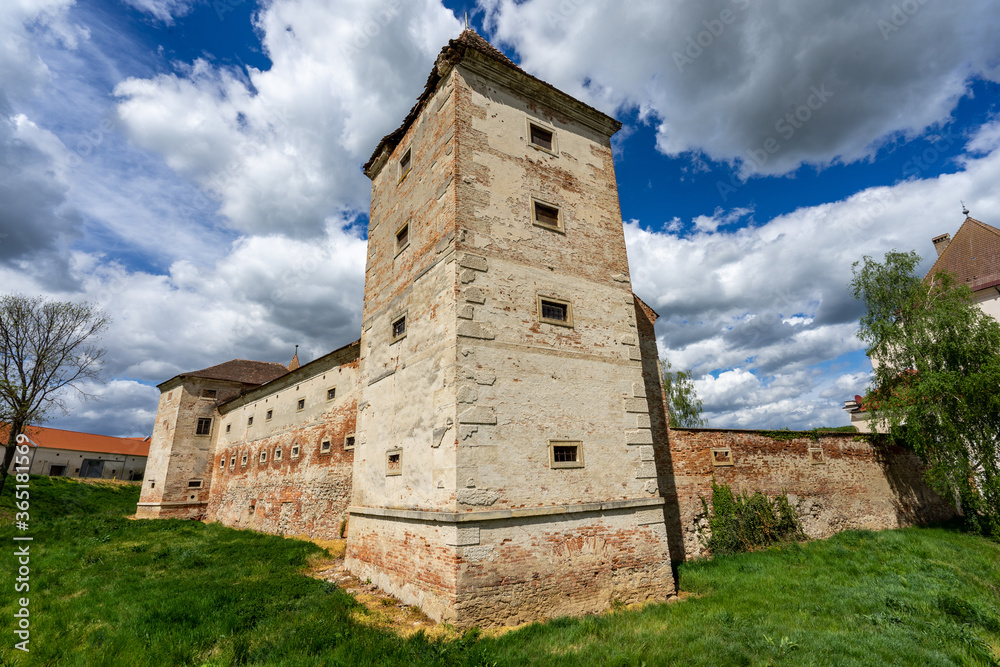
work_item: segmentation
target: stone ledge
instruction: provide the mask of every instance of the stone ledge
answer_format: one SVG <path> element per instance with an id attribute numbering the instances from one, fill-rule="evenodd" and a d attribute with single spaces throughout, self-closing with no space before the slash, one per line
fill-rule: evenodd
<path id="1" fill-rule="evenodd" d="M 191 506 L 208 505 L 208 501 L 184 501 L 182 502 L 141 502 L 137 503 L 137 507 L 159 507 L 163 508 Z"/>
<path id="2" fill-rule="evenodd" d="M 352 506 L 348 507 L 348 514 L 355 515 L 450 523 L 470 522 L 571 514 L 657 506 L 664 504 L 662 496 L 652 498 L 637 498 L 613 501 L 512 509 L 465 512 L 448 512 L 425 510 L 411 510 L 387 508 Z"/>

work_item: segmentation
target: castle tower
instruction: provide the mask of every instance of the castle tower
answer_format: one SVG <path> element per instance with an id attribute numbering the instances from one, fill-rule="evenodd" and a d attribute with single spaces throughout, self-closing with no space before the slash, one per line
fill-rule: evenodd
<path id="1" fill-rule="evenodd" d="M 400 128 L 382 140 L 364 171 L 373 181 L 360 360 L 361 380 L 347 569 L 436 618 L 464 626 L 508 624 L 550 616 L 601 611 L 616 599 L 627 603 L 668 597 L 673 591 L 662 499 L 658 493 L 651 426 L 663 409 L 654 360 L 644 360 L 629 274 L 610 140 L 621 123 L 525 73 L 470 29 L 442 50 L 421 97 Z"/>
<path id="2" fill-rule="evenodd" d="M 137 513 L 139 518 L 202 518 L 208 505 L 219 424 L 218 405 L 251 388 L 259 386 L 288 372 L 282 364 L 242 360 L 234 360 L 208 368 L 180 374 L 157 386 L 161 391 Z"/>

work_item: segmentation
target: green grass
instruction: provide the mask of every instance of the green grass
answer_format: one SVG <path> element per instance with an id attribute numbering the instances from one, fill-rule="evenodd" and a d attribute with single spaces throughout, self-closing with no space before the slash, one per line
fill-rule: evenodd
<path id="1" fill-rule="evenodd" d="M 655 605 L 638 610 L 535 624 L 493 639 L 469 632 L 459 641 L 431 641 L 419 635 L 406 639 L 356 623 L 351 616 L 367 612 L 333 585 L 298 574 L 318 548 L 310 543 L 183 521 L 130 521 L 121 516 L 134 510 L 136 490 L 32 478 L 31 654 L 14 651 L 9 633 L 0 646 L 0 657 L 9 665 L 435 665 L 995 665 L 1000 654 L 1000 544 L 945 528 L 843 533 L 831 539 L 682 565 L 682 588 L 696 595 L 680 603 Z M 2 582 L 8 587 L 14 567 L 10 549 L 4 549 Z M 14 605 L 11 594 L 0 596 L 0 614 L 10 620 Z M 0 538 L 8 546 L 16 530 L 4 525 Z M 8 487 L 0 507 L 10 507 Z"/>

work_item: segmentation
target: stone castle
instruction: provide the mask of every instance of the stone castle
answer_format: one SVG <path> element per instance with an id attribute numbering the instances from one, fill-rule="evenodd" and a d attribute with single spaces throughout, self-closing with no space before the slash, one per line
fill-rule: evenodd
<path id="1" fill-rule="evenodd" d="M 161 395 L 137 516 L 199 518 L 262 531 L 330 539 L 347 534 L 346 568 L 434 618 L 463 626 L 507 624 L 553 616 L 601 611 L 615 601 L 663 600 L 675 592 L 671 563 L 699 553 L 700 502 L 714 478 L 734 486 L 792 493 L 808 533 L 817 537 L 848 527 L 886 528 L 947 514 L 948 509 L 923 486 L 915 459 L 903 451 L 884 451 L 849 434 L 779 437 L 763 432 L 669 428 L 653 327 L 657 314 L 632 293 L 611 146 L 619 122 L 526 73 L 470 29 L 442 49 L 419 99 L 398 130 L 382 139 L 365 168 L 372 190 L 361 339 L 302 366 L 237 360 L 175 377 L 160 385 Z"/>

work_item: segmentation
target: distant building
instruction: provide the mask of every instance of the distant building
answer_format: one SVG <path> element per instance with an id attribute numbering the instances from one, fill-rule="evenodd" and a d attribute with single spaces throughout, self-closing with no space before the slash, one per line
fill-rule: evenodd
<path id="1" fill-rule="evenodd" d="M 975 303 L 987 314 L 1000 322 L 1000 229 L 967 216 L 953 239 L 948 232 L 932 239 L 938 258 L 923 279 L 927 281 L 940 272 L 948 272 L 956 275 L 957 283 L 968 285 L 972 291 Z M 868 415 L 861 396 L 857 396 L 852 400 L 846 401 L 844 409 L 850 414 L 852 424 L 861 432 L 871 432 L 868 421 Z"/>
<path id="2" fill-rule="evenodd" d="M 149 451 L 150 438 L 124 438 L 71 431 L 52 428 L 32 426 L 24 434 L 29 438 L 30 454 L 30 473 L 40 475 L 123 480 L 130 481 L 142 480 Z M 10 470 L 15 470 L 13 461 Z"/>

